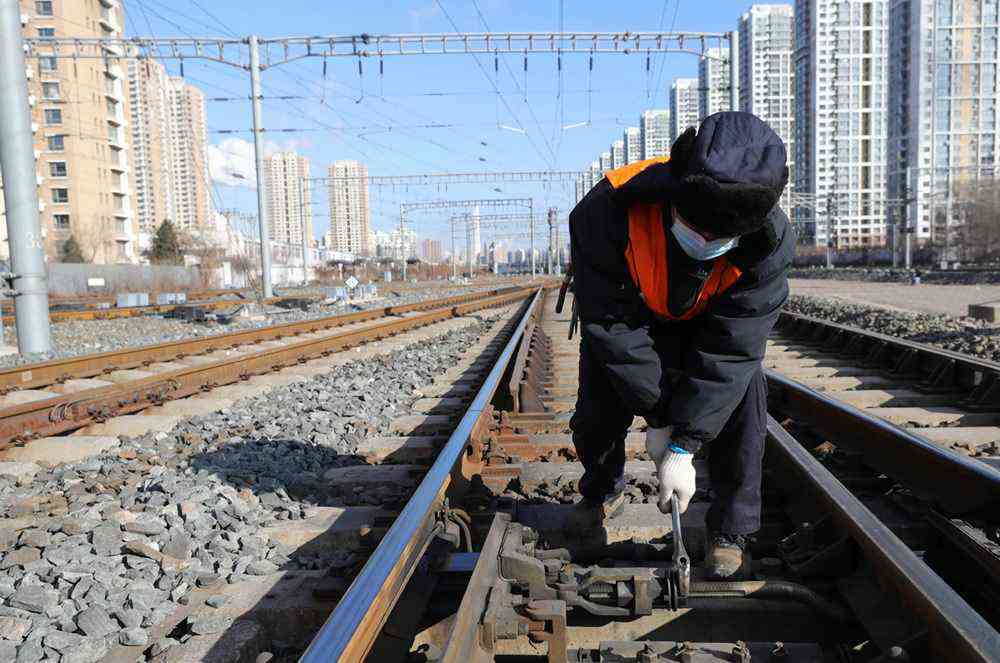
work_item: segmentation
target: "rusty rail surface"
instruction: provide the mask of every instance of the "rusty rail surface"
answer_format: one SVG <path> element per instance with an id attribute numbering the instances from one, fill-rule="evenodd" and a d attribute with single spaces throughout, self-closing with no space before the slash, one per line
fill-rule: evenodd
<path id="1" fill-rule="evenodd" d="M 399 318 L 392 318 L 374 326 L 313 338 L 302 339 L 284 346 L 240 354 L 210 363 L 191 366 L 124 383 L 53 397 L 0 410 L 0 449 L 31 438 L 63 433 L 105 420 L 110 417 L 130 414 L 166 401 L 185 397 L 223 385 L 247 379 L 253 375 L 268 373 L 311 358 L 328 355 L 348 347 L 389 336 L 482 309 L 501 306 L 525 299 L 536 290 L 529 288 L 517 288 L 509 292 L 487 296 L 472 297 L 471 301 L 446 303 L 426 312 Z M 392 315 L 410 307 L 421 304 L 394 308 Z"/>
<path id="2" fill-rule="evenodd" d="M 513 358 L 518 345 L 528 340 L 524 333 L 529 320 L 543 298 L 543 291 L 539 289 L 525 310 L 517 327 L 463 417 L 415 492 L 301 658 L 300 663 L 324 663 L 332 661 L 361 661 L 365 659 L 413 572 L 435 534 L 436 515 L 442 506 L 447 490 L 472 443 L 485 436 L 492 422 L 492 401 Z"/>
<path id="3" fill-rule="evenodd" d="M 412 312 L 460 304 L 498 295 L 506 291 L 502 289 L 473 293 L 403 305 L 369 309 L 351 313 L 234 332 L 206 337 L 168 342 L 154 345 L 66 358 L 0 370 L 0 391 L 43 387 L 66 379 L 94 377 L 114 370 L 139 367 L 192 355 L 197 355 L 228 348 L 318 331 L 325 329 Z"/>

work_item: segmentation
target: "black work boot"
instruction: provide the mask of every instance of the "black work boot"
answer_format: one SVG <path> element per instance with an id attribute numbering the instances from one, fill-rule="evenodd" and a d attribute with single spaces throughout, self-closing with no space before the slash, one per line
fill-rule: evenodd
<path id="1" fill-rule="evenodd" d="M 620 511 L 625 499 L 625 493 L 626 481 L 624 475 L 615 481 L 610 491 L 599 497 L 594 495 L 592 490 L 587 490 L 585 479 L 581 479 L 581 486 L 585 494 L 581 500 L 574 505 L 573 511 L 570 515 L 568 525 L 581 531 L 601 525 L 605 519 L 613 516 Z"/>
<path id="2" fill-rule="evenodd" d="M 745 536 L 710 532 L 708 550 L 706 556 L 706 569 L 710 578 L 721 580 L 730 580 L 737 579 L 744 562 L 747 540 Z"/>

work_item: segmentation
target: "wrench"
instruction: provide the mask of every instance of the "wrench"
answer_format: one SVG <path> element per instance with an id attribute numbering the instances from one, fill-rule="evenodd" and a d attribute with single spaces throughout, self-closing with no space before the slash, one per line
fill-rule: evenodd
<path id="1" fill-rule="evenodd" d="M 677 579 L 677 585 L 680 597 L 685 597 L 689 594 L 690 580 L 690 559 L 687 554 L 682 540 L 681 521 L 681 516 L 678 497 L 675 492 L 671 497 L 672 530 L 674 550 L 672 559 Z"/>

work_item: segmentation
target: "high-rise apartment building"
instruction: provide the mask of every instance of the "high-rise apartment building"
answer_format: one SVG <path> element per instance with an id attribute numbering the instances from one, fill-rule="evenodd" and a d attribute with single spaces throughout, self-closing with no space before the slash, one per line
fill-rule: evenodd
<path id="1" fill-rule="evenodd" d="M 601 171 L 604 172 L 613 168 L 612 153 L 609 151 L 607 151 L 600 154 L 599 163 Z"/>
<path id="2" fill-rule="evenodd" d="M 678 136 L 691 126 L 698 127 L 700 115 L 699 108 L 700 100 L 698 90 L 699 82 L 697 78 L 678 78 L 672 84 L 670 94 L 670 113 L 671 121 L 670 144 L 672 145 Z"/>
<path id="3" fill-rule="evenodd" d="M 649 159 L 654 157 L 668 155 L 672 144 L 670 140 L 671 127 L 670 122 L 670 111 L 663 109 L 645 110 L 640 117 L 640 139 L 642 148 L 642 159 Z"/>
<path id="4" fill-rule="evenodd" d="M 786 146 L 790 176 L 782 201 L 785 212 L 791 214 L 787 201 L 794 182 L 794 117 L 795 105 L 793 63 L 794 12 L 791 5 L 764 4 L 753 6 L 741 16 L 739 23 L 739 82 L 740 110 L 755 114 L 775 130 Z"/>
<path id="5" fill-rule="evenodd" d="M 611 144 L 612 168 L 618 168 L 626 165 L 625 156 L 625 143 L 623 139 L 617 139 Z"/>
<path id="6" fill-rule="evenodd" d="M 698 93 L 699 97 L 699 120 L 718 112 L 733 110 L 730 93 L 732 85 L 730 67 L 731 52 L 729 48 L 723 47 L 710 47 L 699 59 Z"/>
<path id="7" fill-rule="evenodd" d="M 129 132 L 125 109 L 128 103 L 123 61 L 114 59 L 121 54 L 115 46 L 102 46 L 109 59 L 74 59 L 42 45 L 28 61 L 29 93 L 35 100 L 31 109 L 34 132 L 43 240 L 48 260 L 57 260 L 63 243 L 72 235 L 80 245 L 85 259 L 98 263 L 133 263 L 138 261 L 136 218 L 133 214 L 128 150 Z M 119 0 L 74 1 L 20 0 L 24 37 L 35 39 L 73 36 L 84 38 L 122 38 L 124 15 Z"/>
<path id="8" fill-rule="evenodd" d="M 170 220 L 178 229 L 196 231 L 205 230 L 211 222 L 211 207 L 207 159 L 207 126 L 204 94 L 199 89 L 185 82 L 182 78 L 169 76 L 161 63 L 146 59 L 128 61 L 127 70 L 129 93 L 129 118 L 131 129 L 131 171 L 135 200 L 135 210 L 140 232 L 150 236 L 163 221 Z"/>
<path id="9" fill-rule="evenodd" d="M 1000 86 L 998 79 L 998 2 L 977 0 L 909 0 L 890 2 L 889 113 L 887 161 L 890 220 L 909 226 L 918 240 L 931 240 L 943 247 L 947 259 L 955 240 L 954 229 L 961 220 L 961 202 L 973 194 L 982 181 L 995 179 L 1000 128 L 997 121 Z"/>
<path id="10" fill-rule="evenodd" d="M 302 244 L 303 230 L 311 246 L 313 235 L 311 205 L 310 166 L 308 159 L 292 151 L 270 153 L 264 160 L 264 177 L 266 194 L 268 227 L 272 241 L 298 246 Z"/>
<path id="11" fill-rule="evenodd" d="M 795 7 L 796 112 L 795 117 L 795 193 L 812 197 L 816 203 L 796 207 L 792 213 L 803 225 L 814 221 L 816 244 L 825 245 L 829 238 L 837 247 L 879 245 L 886 241 L 887 112 L 888 108 L 889 0 L 850 2 L 842 0 L 797 0 Z"/>
<path id="12" fill-rule="evenodd" d="M 358 161 L 350 160 L 337 160 L 328 169 L 329 185 L 330 225 L 328 246 L 332 246 L 334 250 L 353 253 L 357 255 L 371 255 L 368 243 L 370 223 L 368 175 L 367 167 Z"/>
<path id="13" fill-rule="evenodd" d="M 642 142 L 639 127 L 627 127 L 624 131 L 623 135 L 625 164 L 629 164 L 643 160 L 642 149 Z"/>
<path id="14" fill-rule="evenodd" d="M 420 241 L 419 258 L 427 262 L 434 263 L 440 263 L 442 260 L 442 243 L 440 240 L 426 238 Z"/>

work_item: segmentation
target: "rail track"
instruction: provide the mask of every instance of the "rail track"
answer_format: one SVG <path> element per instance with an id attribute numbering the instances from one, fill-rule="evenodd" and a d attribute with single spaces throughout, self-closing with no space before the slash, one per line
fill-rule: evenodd
<path id="1" fill-rule="evenodd" d="M 0 388 L 5 392 L 0 402 L 0 449 L 35 438 L 61 434 L 115 417 L 135 413 L 170 400 L 179 399 L 322 356 L 368 341 L 386 337 L 482 309 L 501 306 L 526 298 L 531 289 L 513 287 L 364 311 L 163 344 L 38 363 L 0 371 Z"/>
<path id="2" fill-rule="evenodd" d="M 680 522 L 672 522 L 657 511 L 654 469 L 643 450 L 642 419 L 636 419 L 626 441 L 629 490 L 601 528 L 584 531 L 571 525 L 576 482 L 581 475 L 566 425 L 577 386 L 578 339 L 567 340 L 568 314 L 555 314 L 553 295 L 537 292 L 495 358 L 475 363 L 476 391 L 467 383 L 441 384 L 434 407 L 448 415 L 429 415 L 405 437 L 383 442 L 359 472 L 383 482 L 394 473 L 420 480 L 403 508 L 369 535 L 372 551 L 300 659 L 306 661 L 403 660 L 409 652 L 437 661 L 541 660 L 556 661 L 1000 661 L 1000 568 L 1000 480 L 991 428 L 1000 425 L 993 402 L 999 365 L 837 326 L 786 315 L 770 344 L 766 361 L 770 397 L 764 488 L 764 525 L 753 541 L 745 580 L 727 583 L 706 582 L 698 564 L 704 552 L 704 514 L 711 499 L 700 459 L 698 495 Z M 448 435 L 431 445 L 427 431 Z"/>

